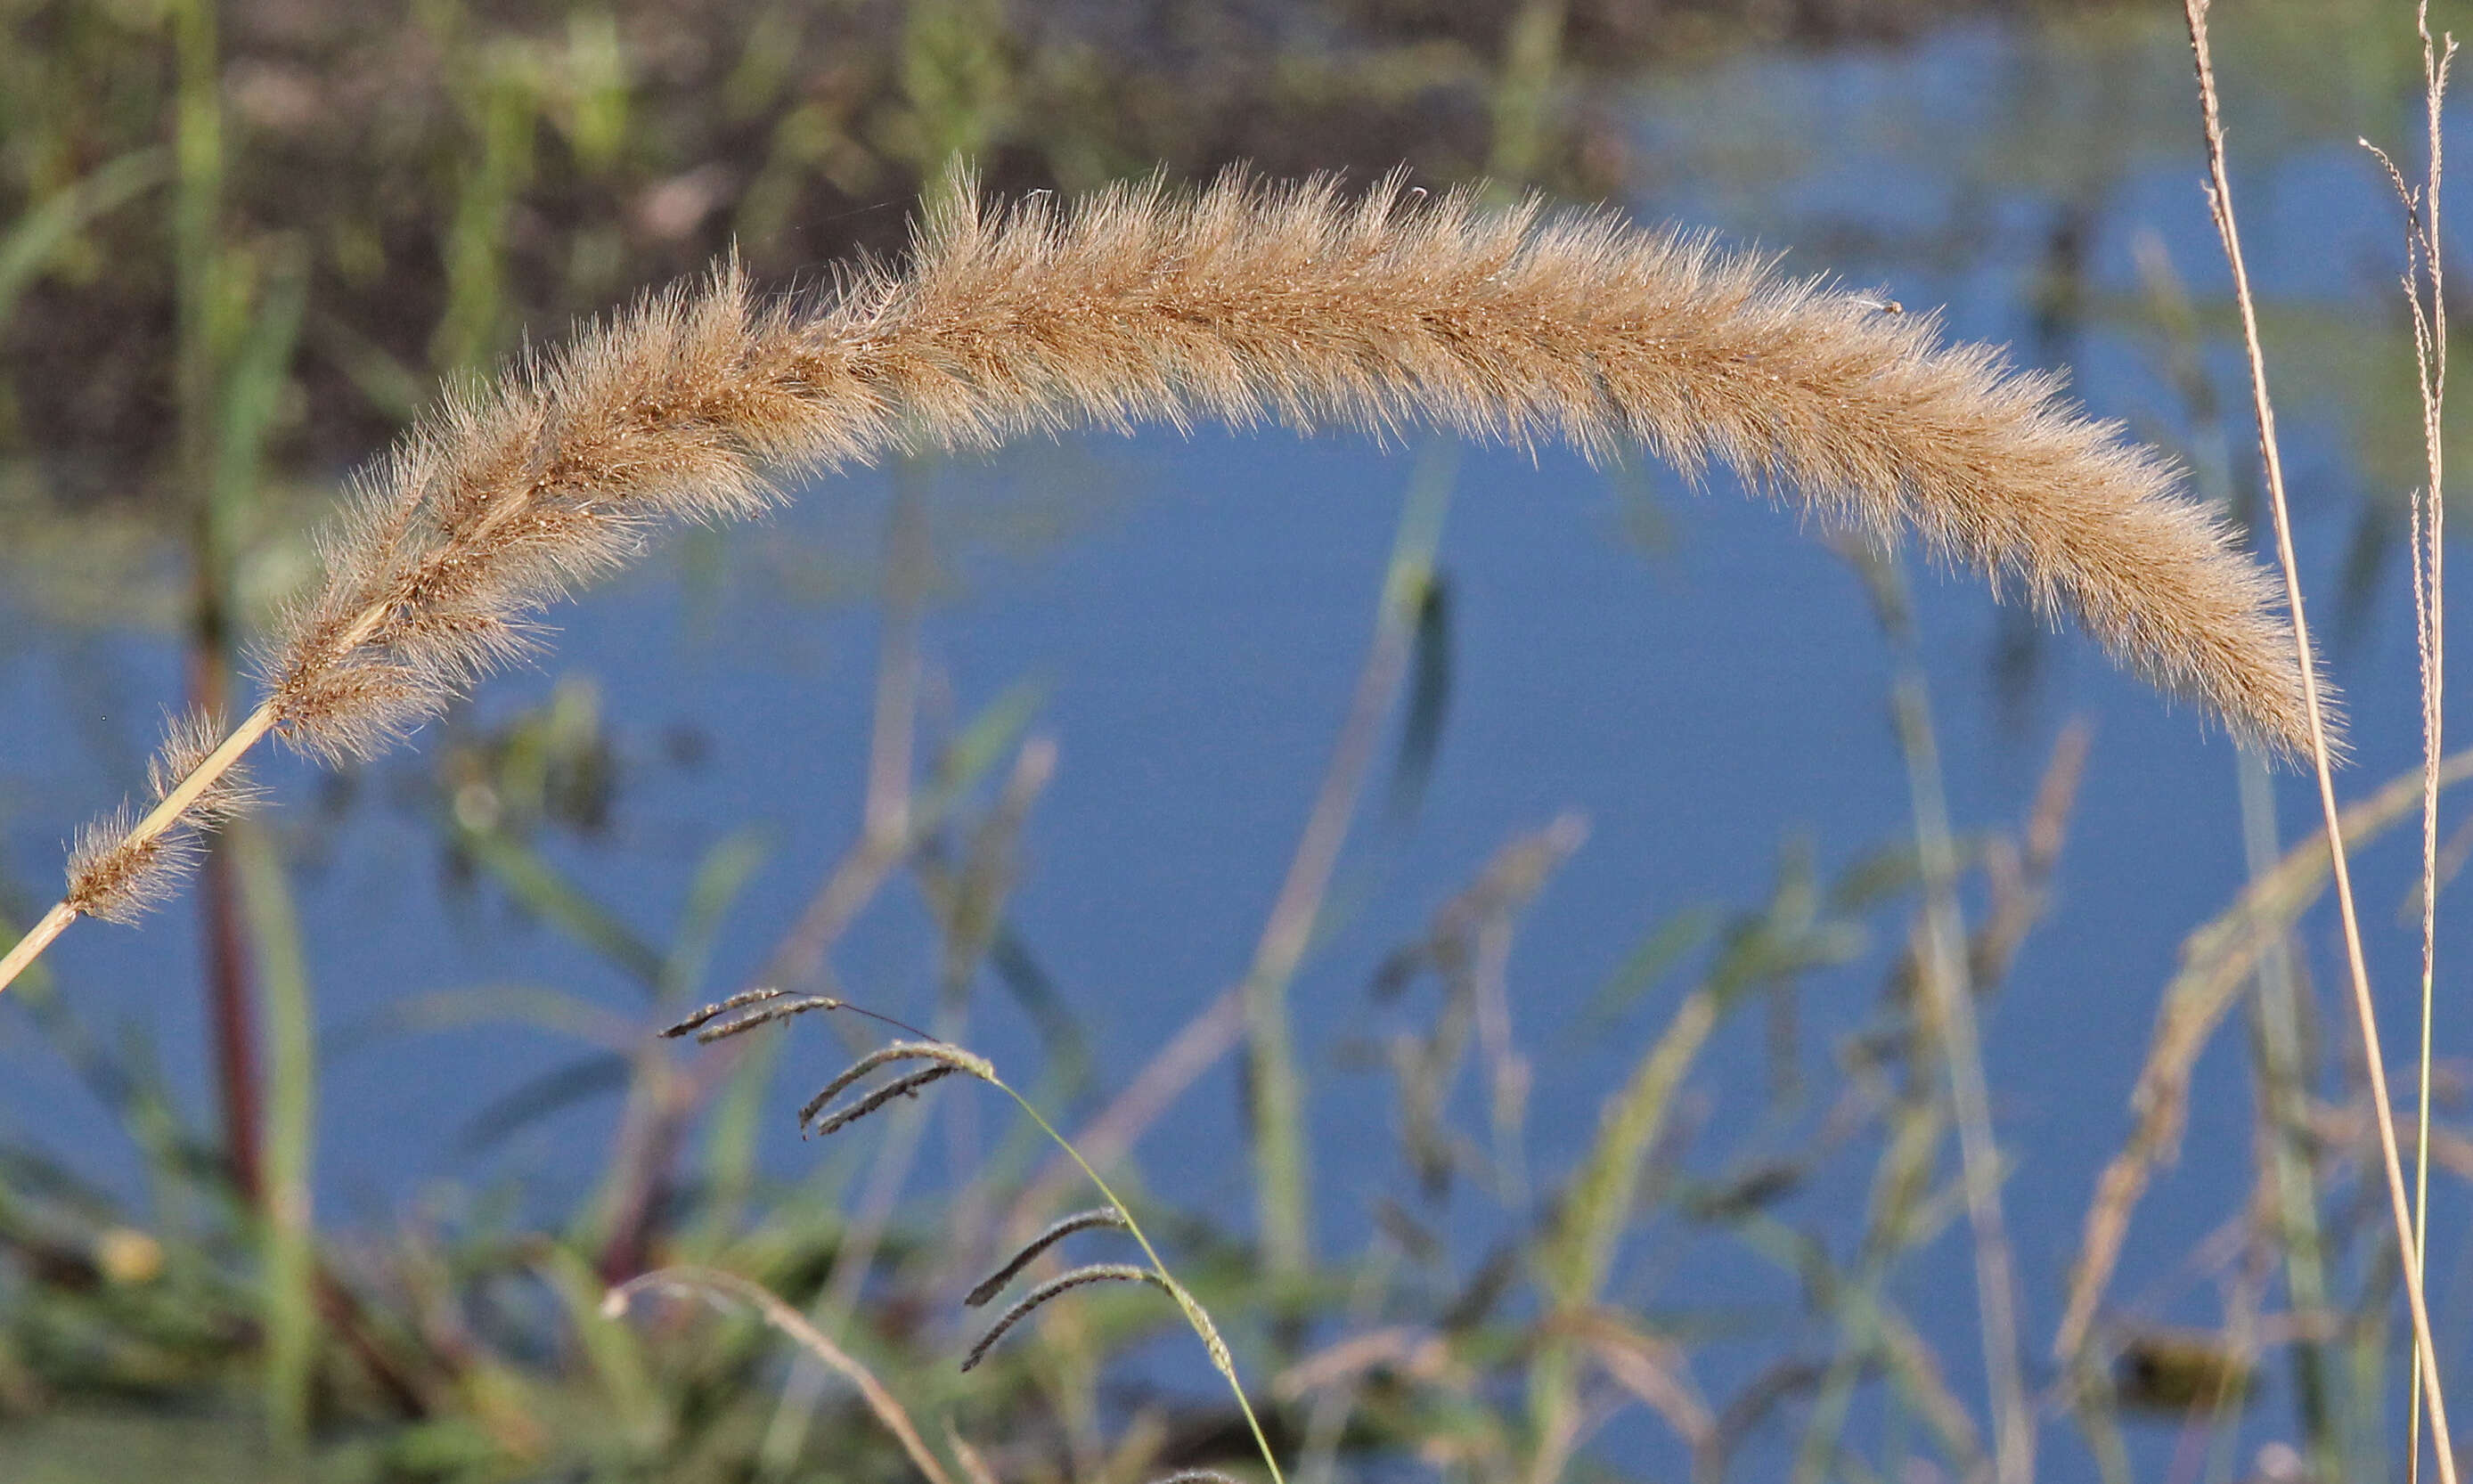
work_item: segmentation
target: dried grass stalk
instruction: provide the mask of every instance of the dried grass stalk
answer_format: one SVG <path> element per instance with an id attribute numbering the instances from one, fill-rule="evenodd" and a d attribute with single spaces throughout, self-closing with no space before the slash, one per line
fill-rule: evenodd
<path id="1" fill-rule="evenodd" d="M 850 1381 L 881 1424 L 891 1433 L 928 1484 L 953 1484 L 898 1400 L 871 1371 L 837 1346 L 803 1315 L 760 1284 L 734 1273 L 695 1266 L 674 1266 L 646 1273 L 610 1290 L 602 1301 L 602 1314 L 613 1320 L 627 1315 L 636 1297 L 646 1291 L 670 1290 L 716 1301 L 735 1301 L 752 1307 L 764 1322 L 787 1336 L 810 1355 Z"/>
<path id="2" fill-rule="evenodd" d="M 2267 580 L 2208 514 L 2179 494 L 2163 461 L 2067 404 L 2052 375 L 2011 373 L 1995 349 L 1940 344 L 1933 324 L 1688 235 L 1640 230 L 1604 212 L 1480 209 L 1467 192 L 1432 198 L 1391 178 L 1354 201 L 1328 179 L 1283 186 L 1234 174 L 1189 194 L 1154 181 L 1104 190 L 1067 208 L 1045 197 L 992 207 L 965 175 L 922 224 L 905 265 L 857 264 L 810 299 L 758 299 L 733 262 L 582 330 L 565 348 L 525 355 L 493 382 L 466 385 L 357 479 L 321 546 L 329 575 L 258 658 L 267 700 L 205 766 L 227 763 L 270 730 L 321 758 L 365 757 L 399 738 L 485 672 L 534 650 L 538 612 L 575 585 L 624 563 L 661 524 L 755 514 L 775 498 L 767 471 L 840 467 L 912 443 L 985 446 L 1026 432 L 1208 420 L 1395 431 L 1416 423 L 1523 446 L 1552 438 L 1597 456 L 1639 443 L 1691 472 L 1720 464 L 1825 518 L 1888 536 L 1911 528 L 1931 550 L 2079 622 L 2123 660 L 2249 737 L 2290 754 L 2307 749 L 2301 669 Z M 178 808 L 86 854 L 42 941 L 92 903 L 143 901 L 152 844 L 181 820 Z M 0 959 L 0 985 L 40 947 Z"/>

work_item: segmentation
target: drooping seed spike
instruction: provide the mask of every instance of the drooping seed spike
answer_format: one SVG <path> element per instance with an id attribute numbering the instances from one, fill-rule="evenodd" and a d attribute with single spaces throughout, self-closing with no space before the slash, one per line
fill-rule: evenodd
<path id="1" fill-rule="evenodd" d="M 1128 1229 L 1125 1215 L 1115 1207 L 1103 1207 L 1078 1212 L 1060 1219 L 1032 1238 L 967 1295 L 963 1303 L 969 1307 L 982 1307 L 1042 1254 L 1066 1237 L 1083 1231 L 1102 1228 Z"/>
<path id="2" fill-rule="evenodd" d="M 799 1121 L 802 1127 L 813 1119 L 827 1105 L 877 1067 L 902 1060 L 926 1060 L 942 1063 L 992 1084 L 997 1081 L 992 1065 L 986 1059 L 941 1041 L 895 1041 L 869 1053 L 832 1079 L 799 1111 Z"/>
<path id="3" fill-rule="evenodd" d="M 897 1079 L 878 1088 L 853 1105 L 836 1112 L 822 1120 L 810 1131 L 814 1137 L 826 1137 L 883 1107 L 899 1097 L 915 1097 L 919 1089 L 960 1069 L 948 1064 L 939 1064 Z"/>
<path id="4" fill-rule="evenodd" d="M 1001 1315 L 971 1349 L 959 1368 L 966 1373 L 975 1368 L 1008 1330 L 1043 1304 L 1073 1289 L 1100 1282 L 1145 1282 L 1174 1296 L 1164 1281 L 1152 1270 L 1129 1264 L 1092 1264 L 1071 1270 L 1037 1287 Z"/>
<path id="5" fill-rule="evenodd" d="M 808 995 L 771 1001 L 733 1018 L 706 1025 L 695 1033 L 699 1043 L 708 1044 L 811 1011 L 828 1011 L 845 1008 L 844 1001 L 828 996 Z"/>
<path id="6" fill-rule="evenodd" d="M 787 995 L 790 992 L 774 986 L 740 992 L 723 1000 L 706 1005 L 677 1022 L 662 1029 L 660 1033 L 662 1037 L 673 1039 L 687 1035 L 725 1014 L 744 1007 Z"/>

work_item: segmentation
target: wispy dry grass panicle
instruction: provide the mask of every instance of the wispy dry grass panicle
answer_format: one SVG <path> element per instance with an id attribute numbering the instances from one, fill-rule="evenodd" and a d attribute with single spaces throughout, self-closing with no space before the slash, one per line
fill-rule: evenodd
<path id="1" fill-rule="evenodd" d="M 195 866 L 202 849 L 201 837 L 251 809 L 261 798 L 243 767 L 236 764 L 221 772 L 183 812 L 179 826 L 150 835 L 138 834 L 139 812 L 128 804 L 84 826 L 69 851 L 65 903 L 78 914 L 113 922 L 130 922 L 172 894 Z M 158 805 L 212 754 L 228 733 L 221 721 L 201 709 L 175 716 L 166 726 L 166 736 L 148 763 L 150 801 Z"/>
<path id="2" fill-rule="evenodd" d="M 368 754 L 394 741 L 483 674 L 529 652 L 537 640 L 530 617 L 575 584 L 608 573 L 636 556 L 650 528 L 673 520 L 753 515 L 771 493 L 760 466 L 825 453 L 798 389 L 761 360 L 791 329 L 780 314 L 755 309 L 736 265 L 724 264 L 706 281 L 655 295 L 608 324 L 588 326 L 564 352 L 526 355 L 494 383 L 464 386 L 348 489 L 344 510 L 319 543 L 328 577 L 321 589 L 283 624 L 260 666 L 279 730 L 294 744 L 330 758 Z"/>
<path id="3" fill-rule="evenodd" d="M 1524 445 L 1553 439 L 1600 456 L 1639 443 L 1691 472 L 1719 464 L 1811 512 L 1887 537 L 1910 528 L 1933 551 L 2082 624 L 2120 658 L 2245 735 L 2291 754 L 2307 747 L 2300 669 L 2268 581 L 2154 456 L 2067 404 L 2052 377 L 2010 373 L 1995 350 L 1941 345 L 1934 325 L 1689 235 L 1635 229 L 1610 213 L 1480 208 L 1467 192 L 1435 197 L 1392 179 L 1353 200 L 1328 180 L 1283 186 L 1234 174 L 1198 192 L 1130 184 L 1064 206 L 1045 195 L 992 207 L 962 176 L 923 222 L 906 263 L 857 265 L 811 299 L 759 300 L 732 263 L 584 330 L 564 349 L 527 355 L 493 382 L 465 386 L 355 482 L 324 544 L 328 580 L 281 628 L 257 667 L 267 701 L 206 766 L 229 761 L 270 729 L 324 758 L 367 755 L 399 737 L 481 675 L 534 646 L 536 614 L 573 585 L 627 562 L 658 524 L 754 513 L 773 496 L 767 473 L 863 462 L 905 443 L 988 445 L 1025 432 L 1209 420 L 1394 431 L 1417 424 Z M 63 906 L 37 930 L 54 935 L 75 912 Z"/>

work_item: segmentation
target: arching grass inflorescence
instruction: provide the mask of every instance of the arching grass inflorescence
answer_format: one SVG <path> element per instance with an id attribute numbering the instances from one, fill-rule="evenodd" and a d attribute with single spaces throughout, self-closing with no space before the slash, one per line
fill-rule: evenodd
<path id="1" fill-rule="evenodd" d="M 877 1088 L 851 1106 L 837 1111 L 816 1122 L 805 1132 L 815 1137 L 828 1136 L 900 1098 L 915 1098 L 920 1089 L 961 1069 L 950 1064 L 940 1064 L 905 1075 Z"/>
<path id="2" fill-rule="evenodd" d="M 131 916 L 174 886 L 181 852 L 160 841 L 209 822 L 224 774 L 270 733 L 325 761 L 371 756 L 406 735 L 486 674 L 540 649 L 540 613 L 577 586 L 632 562 L 657 528 L 756 515 L 775 503 L 779 472 L 849 467 L 916 444 L 977 448 L 1026 434 L 1212 422 L 1398 432 L 1417 425 L 1523 447 L 1555 440 L 1596 456 L 1641 446 L 1689 472 L 1720 466 L 1833 524 L 1917 539 L 2052 615 L 2070 614 L 2119 659 L 2251 739 L 2291 756 L 2308 753 L 2303 653 L 2277 620 L 2275 590 L 2214 516 L 2181 493 L 2168 462 L 2070 404 L 2053 376 L 2014 371 L 1994 348 L 1944 343 L 1935 323 L 1688 234 L 1638 228 L 1606 212 L 1550 213 L 1540 201 L 1491 211 L 1469 190 L 1429 197 L 1396 176 L 1353 199 L 1329 178 L 1283 185 L 1236 172 L 1189 192 L 1156 179 L 1058 202 L 988 203 L 965 171 L 924 217 L 903 261 L 853 267 L 829 294 L 798 300 L 759 295 L 728 260 L 454 393 L 354 479 L 320 543 L 324 581 L 281 620 L 254 665 L 264 700 L 211 749 L 166 744 L 167 786 L 144 817 L 89 832 L 61 898 L 0 961 L 3 987 L 79 916 Z"/>

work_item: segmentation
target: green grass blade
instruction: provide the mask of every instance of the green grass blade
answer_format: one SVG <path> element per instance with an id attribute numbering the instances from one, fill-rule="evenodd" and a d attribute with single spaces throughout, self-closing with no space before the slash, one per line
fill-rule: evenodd
<path id="1" fill-rule="evenodd" d="M 692 994 L 702 981 L 725 915 L 758 868 L 770 848 L 763 830 L 744 829 L 732 832 L 709 850 L 698 867 L 669 951 L 660 971 L 657 1000 L 670 1005 Z"/>
<path id="2" fill-rule="evenodd" d="M 156 146 L 132 151 L 92 171 L 73 184 L 60 188 L 20 215 L 0 237 L 0 324 L 5 324 L 13 313 L 15 301 L 42 272 L 55 252 L 84 227 L 170 178 L 171 154 L 167 148 Z"/>
<path id="3" fill-rule="evenodd" d="M 459 830 L 458 841 L 518 903 L 585 945 L 632 978 L 658 993 L 665 982 L 666 957 L 555 869 L 532 847 L 499 830 Z"/>
<path id="4" fill-rule="evenodd" d="M 306 1448 L 319 1334 L 312 1188 L 317 1086 L 314 1009 L 297 912 L 288 880 L 271 836 L 249 821 L 240 821 L 228 835 L 260 980 L 269 1053 L 263 1173 L 265 1201 L 263 1310 L 266 1332 L 266 1400 L 273 1433 L 287 1448 Z"/>

